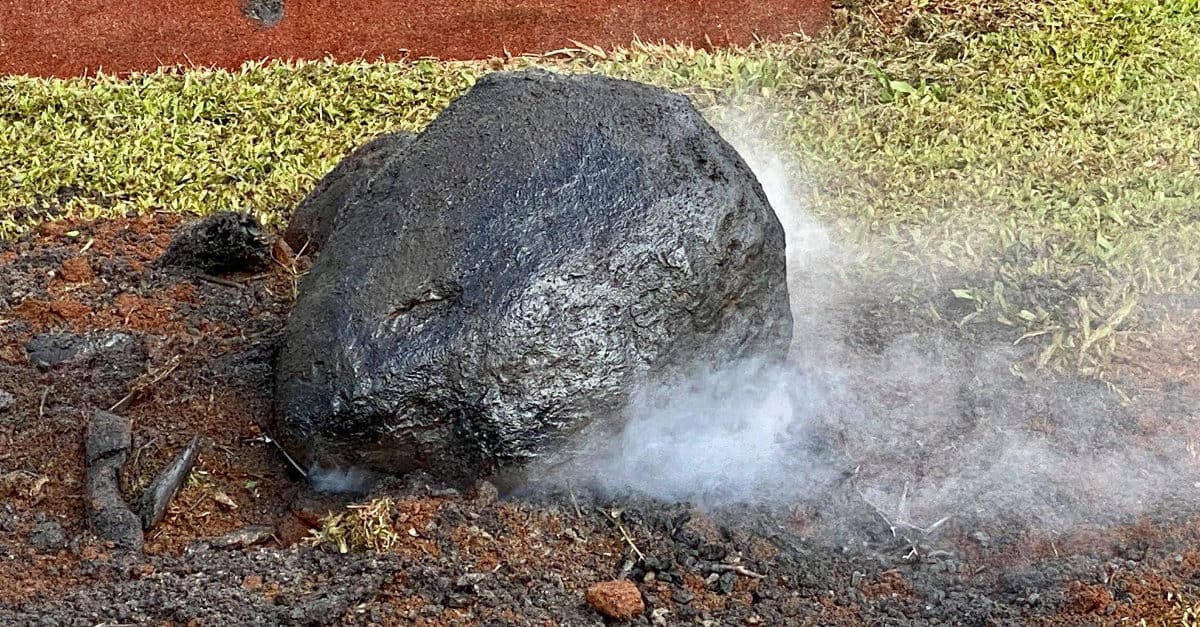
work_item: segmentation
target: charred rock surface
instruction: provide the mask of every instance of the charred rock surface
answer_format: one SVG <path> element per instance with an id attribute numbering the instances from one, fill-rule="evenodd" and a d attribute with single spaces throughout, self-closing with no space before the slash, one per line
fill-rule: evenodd
<path id="1" fill-rule="evenodd" d="M 581 429 L 610 424 L 633 387 L 644 381 L 668 379 L 695 363 L 719 363 L 752 355 L 783 356 L 791 337 L 782 228 L 749 167 L 683 97 L 641 84 L 592 76 L 568 77 L 541 72 L 491 74 L 447 109 L 430 127 L 349 194 L 323 253 L 305 278 L 282 343 L 275 381 L 276 416 L 272 434 L 308 468 L 360 466 L 397 474 L 421 468 L 447 480 L 467 479 L 500 466 L 516 465 L 554 451 Z"/>
<path id="2" fill-rule="evenodd" d="M 87 428 L 85 443 L 87 467 L 87 509 L 91 526 L 98 537 L 109 540 L 126 549 L 141 550 L 144 540 L 141 522 L 128 507 L 121 494 L 119 476 L 132 442 L 132 428 L 129 420 L 111 413 L 96 410 Z"/>
<path id="3" fill-rule="evenodd" d="M 293 251 L 317 252 L 325 245 L 343 207 L 377 174 L 388 159 L 400 155 L 412 142 L 416 136 L 409 133 L 392 133 L 375 138 L 356 149 L 323 178 L 298 207 L 283 236 Z"/>
<path id="4" fill-rule="evenodd" d="M 179 230 L 158 262 L 161 266 L 188 269 L 205 273 L 219 273 L 255 270 L 266 266 L 269 261 L 269 243 L 256 218 L 249 214 L 237 212 L 220 212 Z"/>

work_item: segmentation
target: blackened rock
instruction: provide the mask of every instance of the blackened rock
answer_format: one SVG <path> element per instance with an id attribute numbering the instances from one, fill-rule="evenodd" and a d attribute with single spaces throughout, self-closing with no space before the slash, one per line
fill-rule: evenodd
<path id="1" fill-rule="evenodd" d="M 649 86 L 595 76 L 567 77 L 538 71 L 489 75 L 452 105 L 403 151 L 391 158 L 347 200 L 323 252 L 301 283 L 299 298 L 285 332 L 276 371 L 273 435 L 306 468 L 364 466 L 396 474 L 423 468 L 445 480 L 466 482 L 501 466 L 515 466 L 561 449 L 581 428 L 609 428 L 635 385 L 679 374 L 698 363 L 715 364 L 755 355 L 782 357 L 792 336 L 785 272 L 784 233 L 761 187 L 744 161 L 704 120 L 686 98 Z"/>
<path id="2" fill-rule="evenodd" d="M 134 337 L 123 333 L 103 333 L 80 335 L 65 333 L 44 333 L 33 337 L 26 345 L 25 349 L 31 364 L 40 369 L 47 369 L 63 364 L 86 360 L 104 353 L 125 351 L 133 348 L 136 342 Z"/>
<path id="3" fill-rule="evenodd" d="M 150 530 L 162 520 L 170 503 L 189 475 L 194 465 L 199 452 L 200 442 L 199 438 L 194 437 L 187 447 L 177 455 L 173 461 L 166 467 L 144 491 L 136 507 L 136 511 L 144 530 Z"/>
<path id="4" fill-rule="evenodd" d="M 161 266 L 191 269 L 206 273 L 218 273 L 257 270 L 269 263 L 269 242 L 256 218 L 246 213 L 226 211 L 214 214 L 195 223 L 183 227 L 175 234 L 166 251 L 157 261 Z"/>
<path id="5" fill-rule="evenodd" d="M 373 176 L 379 172 L 388 159 L 403 153 L 404 149 L 412 143 L 416 135 L 408 133 L 393 133 L 376 137 L 353 151 L 325 176 L 299 205 L 283 236 L 293 251 L 313 253 L 323 248 L 337 221 L 337 217 L 346 203 L 358 194 L 361 187 L 368 184 Z"/>
<path id="6" fill-rule="evenodd" d="M 127 419 L 111 413 L 97 410 L 89 422 L 85 435 L 86 475 L 86 500 L 88 516 L 93 532 L 100 538 L 112 541 L 122 548 L 138 551 L 142 549 L 144 538 L 141 520 L 128 506 L 120 492 L 120 472 L 131 444 L 131 422 Z"/>

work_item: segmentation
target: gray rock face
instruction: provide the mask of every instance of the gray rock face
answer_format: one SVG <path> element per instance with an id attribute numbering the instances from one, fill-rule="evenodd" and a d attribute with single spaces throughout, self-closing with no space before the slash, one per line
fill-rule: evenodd
<path id="1" fill-rule="evenodd" d="M 783 231 L 752 171 L 684 98 L 646 85 L 591 76 L 571 77 L 531 72 L 492 74 L 447 109 L 423 134 L 381 162 L 376 172 L 349 195 L 319 258 L 303 282 L 283 339 L 276 371 L 273 437 L 306 468 L 358 467 L 395 474 L 422 469 L 446 480 L 465 480 L 562 450 L 580 429 L 615 423 L 621 407 L 635 385 L 672 376 L 697 363 L 714 364 L 751 355 L 784 356 L 791 336 Z"/>

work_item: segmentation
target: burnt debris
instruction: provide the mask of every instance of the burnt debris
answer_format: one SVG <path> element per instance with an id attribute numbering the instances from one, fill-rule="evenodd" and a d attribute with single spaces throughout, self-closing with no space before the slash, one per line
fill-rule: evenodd
<path id="1" fill-rule="evenodd" d="M 270 263 L 270 243 L 257 219 L 250 214 L 238 212 L 220 212 L 180 229 L 172 239 L 166 251 L 157 261 L 160 266 L 212 274 L 258 270 Z"/>

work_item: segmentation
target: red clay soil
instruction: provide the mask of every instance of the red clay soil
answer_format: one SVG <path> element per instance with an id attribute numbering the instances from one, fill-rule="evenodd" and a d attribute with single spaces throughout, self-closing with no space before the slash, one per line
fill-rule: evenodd
<path id="1" fill-rule="evenodd" d="M 799 31 L 814 33 L 829 18 L 830 0 L 556 0 L 437 0 L 430 2 L 383 0 L 285 0 L 284 19 L 272 28 L 246 17 L 238 0 L 145 0 L 121 3 L 112 0 L 0 0 L 0 73 L 66 77 L 98 72 L 121 73 L 170 65 L 236 67 L 248 59 L 395 59 L 431 56 L 446 59 L 474 59 L 507 54 L 542 53 L 572 46 L 574 41 L 596 46 L 624 45 L 637 38 L 647 41 L 684 42 L 701 47 L 748 43 L 757 37 L 769 38 Z"/>

